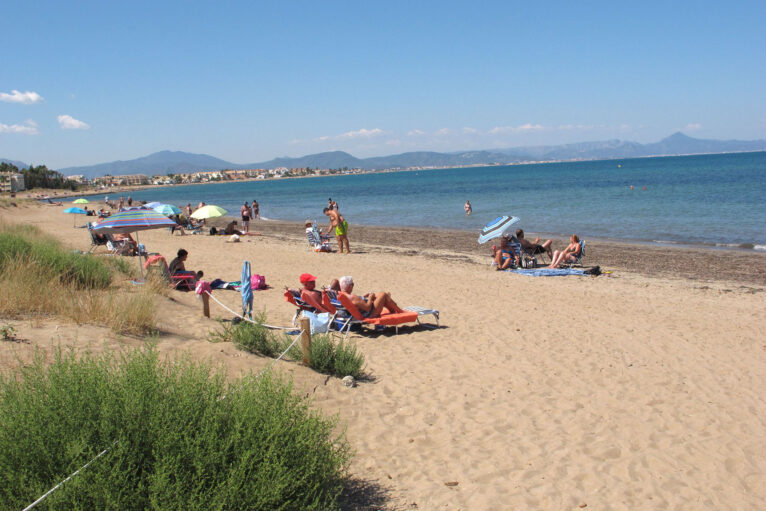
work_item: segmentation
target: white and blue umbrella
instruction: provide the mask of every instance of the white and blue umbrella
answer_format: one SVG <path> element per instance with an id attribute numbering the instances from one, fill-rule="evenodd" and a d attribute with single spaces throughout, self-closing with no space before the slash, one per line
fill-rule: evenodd
<path id="1" fill-rule="evenodd" d="M 176 215 L 181 213 L 181 209 L 173 205 L 167 204 L 161 204 L 152 208 L 155 211 L 163 215 L 167 216 Z"/>
<path id="2" fill-rule="evenodd" d="M 150 209 L 154 209 L 155 208 L 163 205 L 163 203 L 159 202 L 149 202 L 151 203 L 144 204 L 143 207 Z"/>
<path id="3" fill-rule="evenodd" d="M 245 261 L 243 264 L 240 283 L 240 290 L 242 298 L 242 303 L 243 315 L 252 319 L 253 293 L 251 283 L 251 269 L 249 261 Z"/>
<path id="4" fill-rule="evenodd" d="M 485 225 L 482 230 L 478 238 L 478 242 L 482 244 L 493 239 L 500 237 L 510 231 L 515 223 L 519 222 L 520 218 L 513 216 L 500 216 Z"/>

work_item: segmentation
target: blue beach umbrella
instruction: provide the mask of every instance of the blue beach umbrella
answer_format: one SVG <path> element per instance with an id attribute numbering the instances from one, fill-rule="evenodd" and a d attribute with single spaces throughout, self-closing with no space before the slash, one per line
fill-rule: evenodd
<path id="1" fill-rule="evenodd" d="M 155 209 L 155 208 L 163 205 L 163 203 L 159 202 L 152 202 L 145 204 L 142 206 L 148 209 Z"/>
<path id="2" fill-rule="evenodd" d="M 488 241 L 502 236 L 511 230 L 513 225 L 520 220 L 518 217 L 510 216 L 501 216 L 484 225 L 477 241 L 482 244 Z"/>
<path id="3" fill-rule="evenodd" d="M 251 270 L 249 261 L 245 261 L 243 264 L 240 283 L 240 290 L 242 298 L 242 302 L 243 316 L 246 316 L 252 319 L 253 295 L 251 284 Z"/>
<path id="4" fill-rule="evenodd" d="M 181 209 L 173 205 L 167 204 L 159 204 L 161 205 L 151 208 L 155 211 L 165 216 L 176 215 L 181 213 Z"/>
<path id="5" fill-rule="evenodd" d="M 83 209 L 76 207 L 71 207 L 64 210 L 63 209 L 63 213 L 72 214 L 83 214 L 87 215 L 87 211 Z M 74 223 L 73 221 L 73 225 L 74 227 L 76 223 L 76 219 Z"/>

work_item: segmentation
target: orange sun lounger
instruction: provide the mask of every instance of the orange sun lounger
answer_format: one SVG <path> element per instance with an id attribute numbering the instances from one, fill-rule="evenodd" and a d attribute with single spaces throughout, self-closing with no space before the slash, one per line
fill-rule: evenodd
<path id="1" fill-rule="evenodd" d="M 352 302 L 350 298 L 346 293 L 338 292 L 337 296 L 343 308 L 350 316 L 345 322 L 340 330 L 346 329 L 346 337 L 352 324 L 363 324 L 379 326 L 392 326 L 397 327 L 398 334 L 398 326 L 407 323 L 418 322 L 418 313 L 409 311 L 398 313 L 393 313 L 385 308 L 379 317 L 371 318 L 366 318 Z"/>

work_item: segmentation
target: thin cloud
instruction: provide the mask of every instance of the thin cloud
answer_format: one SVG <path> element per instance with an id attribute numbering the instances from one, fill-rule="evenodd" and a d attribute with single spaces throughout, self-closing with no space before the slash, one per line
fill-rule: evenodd
<path id="1" fill-rule="evenodd" d="M 362 129 L 354 131 L 350 131 L 337 136 L 338 139 L 368 138 L 369 138 L 384 134 L 383 130 L 376 128 L 370 130 L 362 128 Z"/>
<path id="2" fill-rule="evenodd" d="M 22 124 L 17 124 L 9 125 L 0 123 L 0 133 L 11 133 L 31 135 L 37 135 L 39 132 L 37 128 L 37 123 L 31 120 L 27 120 Z"/>
<path id="3" fill-rule="evenodd" d="M 443 128 L 438 130 L 435 132 L 435 135 L 440 136 L 449 135 L 451 132 L 451 130 L 447 128 Z"/>
<path id="4" fill-rule="evenodd" d="M 417 129 L 415 129 L 410 131 L 406 134 L 409 136 L 422 136 L 426 134 L 425 132 Z"/>
<path id="5" fill-rule="evenodd" d="M 492 128 L 488 133 L 493 135 L 500 134 L 515 133 L 519 133 L 541 131 L 548 129 L 543 126 L 539 124 L 526 123 L 515 127 L 513 126 L 503 126 Z"/>
<path id="6" fill-rule="evenodd" d="M 702 125 L 699 123 L 689 123 L 685 126 L 683 131 L 697 131 L 701 129 L 702 129 Z"/>
<path id="7" fill-rule="evenodd" d="M 17 90 L 12 90 L 11 93 L 0 92 L 0 101 L 14 103 L 27 104 L 26 105 L 39 103 L 45 100 L 38 93 L 31 91 L 21 92 Z"/>
<path id="8" fill-rule="evenodd" d="M 64 114 L 58 116 L 58 122 L 61 129 L 70 130 L 86 130 L 90 128 L 90 126 L 84 122 L 76 119 L 69 115 Z"/>
<path id="9" fill-rule="evenodd" d="M 478 130 L 474 128 L 470 127 L 464 127 L 462 131 L 463 131 L 464 134 L 474 134 L 478 133 Z"/>

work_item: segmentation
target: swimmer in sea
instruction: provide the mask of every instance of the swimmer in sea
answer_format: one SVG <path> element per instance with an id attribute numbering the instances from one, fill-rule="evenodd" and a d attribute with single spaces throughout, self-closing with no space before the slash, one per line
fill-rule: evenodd
<path id="1" fill-rule="evenodd" d="M 324 214 L 330 218 L 330 230 L 334 229 L 339 247 L 339 252 L 343 253 L 344 242 L 348 254 L 351 252 L 347 235 L 348 231 L 348 223 L 340 213 L 336 210 L 326 207 L 323 211 Z"/>
<path id="2" fill-rule="evenodd" d="M 470 215 L 472 212 L 472 207 L 469 201 L 467 199 L 466 202 L 464 206 L 464 208 L 466 215 Z"/>

